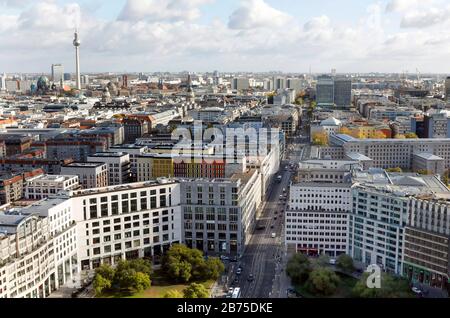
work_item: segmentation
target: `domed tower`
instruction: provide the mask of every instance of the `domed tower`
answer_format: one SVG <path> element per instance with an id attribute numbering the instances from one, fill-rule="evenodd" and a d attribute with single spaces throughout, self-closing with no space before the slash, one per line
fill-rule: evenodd
<path id="1" fill-rule="evenodd" d="M 111 94 L 114 96 L 116 96 L 118 94 L 118 90 L 117 87 L 113 82 L 109 82 L 106 86 L 110 93 Z"/>
<path id="2" fill-rule="evenodd" d="M 50 87 L 50 83 L 49 79 L 45 76 L 40 76 L 37 81 L 36 88 L 37 93 L 41 94 L 45 94 L 49 89 Z"/>
<path id="3" fill-rule="evenodd" d="M 78 32 L 77 30 L 74 35 L 73 46 L 74 44 L 76 55 L 76 88 L 79 90 L 81 90 L 81 82 L 80 67 L 80 63 L 79 50 L 81 43 L 79 39 Z"/>

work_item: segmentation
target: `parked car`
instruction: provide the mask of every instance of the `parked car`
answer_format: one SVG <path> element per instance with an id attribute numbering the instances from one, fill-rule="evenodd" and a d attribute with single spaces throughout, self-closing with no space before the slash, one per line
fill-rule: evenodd
<path id="1" fill-rule="evenodd" d="M 271 236 L 273 238 L 277 237 L 276 236 L 276 233 L 272 233 Z"/>
<path id="2" fill-rule="evenodd" d="M 336 259 L 332 258 L 329 260 L 329 264 L 334 265 L 336 265 Z"/>
<path id="3" fill-rule="evenodd" d="M 248 278 L 247 279 L 248 282 L 253 282 L 254 281 L 254 277 L 253 274 L 249 274 Z"/>
<path id="4" fill-rule="evenodd" d="M 422 290 L 414 286 L 414 287 L 411 288 L 411 289 L 415 294 L 419 296 L 423 296 L 423 294 Z"/>
<path id="5" fill-rule="evenodd" d="M 220 258 L 222 261 L 226 261 L 229 260 L 229 257 L 224 255 L 221 255 Z"/>
<path id="6" fill-rule="evenodd" d="M 242 268 L 239 267 L 236 271 L 236 275 L 241 275 L 242 273 Z"/>

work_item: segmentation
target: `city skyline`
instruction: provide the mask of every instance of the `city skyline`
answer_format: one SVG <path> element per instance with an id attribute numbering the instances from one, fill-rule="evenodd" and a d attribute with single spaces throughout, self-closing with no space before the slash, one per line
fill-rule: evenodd
<path id="1" fill-rule="evenodd" d="M 51 64 L 62 63 L 68 72 L 75 73 L 72 41 L 75 28 L 79 29 L 82 44 L 81 57 L 81 72 L 145 72 L 190 70 L 200 72 L 216 70 L 223 72 L 260 72 L 274 70 L 285 72 L 309 72 L 310 65 L 313 73 L 328 73 L 333 67 L 340 73 L 373 72 L 414 73 L 417 67 L 421 73 L 439 73 L 448 68 L 450 62 L 446 58 L 450 52 L 449 38 L 445 31 L 450 22 L 446 14 L 450 9 L 442 0 L 414 1 L 397 0 L 385 1 L 345 1 L 346 12 L 337 3 L 325 0 L 312 4 L 301 1 L 244 0 L 240 1 L 198 0 L 194 1 L 176 0 L 158 1 L 158 6 L 154 6 L 154 0 L 136 1 L 116 1 L 111 4 L 101 0 L 93 1 L 78 0 L 0 1 L 0 35 L 3 40 L 0 44 L 0 72 L 15 73 L 47 73 Z"/>

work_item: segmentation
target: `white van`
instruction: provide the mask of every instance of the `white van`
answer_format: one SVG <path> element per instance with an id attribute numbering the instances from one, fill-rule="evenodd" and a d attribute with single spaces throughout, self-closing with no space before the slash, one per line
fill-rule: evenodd
<path id="1" fill-rule="evenodd" d="M 276 236 L 276 233 L 272 233 L 271 236 L 273 238 L 277 237 Z"/>

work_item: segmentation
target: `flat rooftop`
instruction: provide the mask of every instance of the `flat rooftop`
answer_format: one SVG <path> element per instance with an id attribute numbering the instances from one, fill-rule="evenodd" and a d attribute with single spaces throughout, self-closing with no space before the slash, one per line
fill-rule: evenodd
<path id="1" fill-rule="evenodd" d="M 74 163 L 67 164 L 62 167 L 79 168 L 94 168 L 99 167 L 105 165 L 105 163 L 101 162 L 72 162 Z"/>
<path id="2" fill-rule="evenodd" d="M 71 191 L 69 196 L 77 197 L 104 193 L 130 190 L 155 186 L 169 185 L 178 182 L 174 179 L 164 178 L 157 178 L 159 179 L 143 182 L 132 183 L 116 186 L 110 186 L 101 188 L 97 188 Z"/>
<path id="3" fill-rule="evenodd" d="M 120 157 L 127 156 L 128 154 L 124 152 L 100 152 L 102 153 L 97 153 L 87 156 L 90 157 L 99 157 L 97 158 L 106 157 L 115 157 L 119 158 Z"/>

